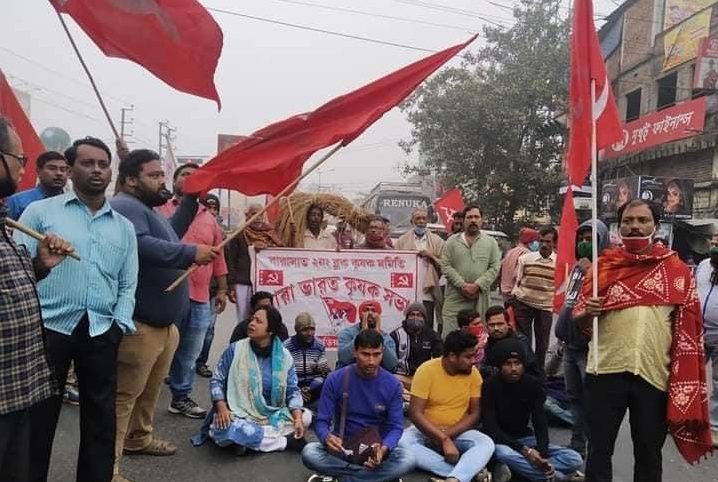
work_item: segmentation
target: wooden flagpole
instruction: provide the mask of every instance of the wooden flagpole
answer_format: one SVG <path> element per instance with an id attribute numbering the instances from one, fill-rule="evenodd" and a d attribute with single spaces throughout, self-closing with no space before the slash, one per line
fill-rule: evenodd
<path id="1" fill-rule="evenodd" d="M 280 201 L 281 198 L 291 192 L 297 185 L 336 153 L 344 144 L 340 143 L 333 148 L 318 160 L 306 171 L 289 184 L 258 212 L 237 229 L 229 234 L 217 247 L 221 249 L 243 232 L 246 227 L 250 225 L 259 218 L 271 207 Z M 170 292 L 177 288 L 183 281 L 200 267 L 197 265 L 193 265 L 188 269 L 169 286 L 165 290 L 165 292 Z"/>
<path id="2" fill-rule="evenodd" d="M 86 63 L 83 58 L 73 37 L 72 36 L 66 23 L 60 12 L 56 10 L 56 13 L 69 40 L 90 82 L 96 96 L 113 133 L 114 133 L 116 139 L 121 139 L 120 135 L 110 115 L 103 98 L 100 93 L 96 83 Z"/>
<path id="3" fill-rule="evenodd" d="M 38 241 L 42 241 L 46 236 L 8 217 L 5 219 L 5 223 L 12 228 L 21 232 L 37 240 Z M 81 260 L 79 255 L 74 251 L 66 255 L 78 261 Z"/>
<path id="4" fill-rule="evenodd" d="M 597 144 L 595 103 L 596 97 L 596 82 L 594 78 L 591 81 L 592 123 L 591 136 L 591 170 L 592 198 L 591 208 L 592 210 L 592 294 L 593 298 L 598 297 L 598 203 L 597 156 Z M 592 322 L 593 363 L 595 372 L 598 373 L 598 317 L 594 316 Z"/>

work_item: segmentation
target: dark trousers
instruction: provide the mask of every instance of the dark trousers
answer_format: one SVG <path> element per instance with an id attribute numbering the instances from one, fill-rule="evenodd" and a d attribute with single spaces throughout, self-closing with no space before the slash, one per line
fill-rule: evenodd
<path id="1" fill-rule="evenodd" d="M 123 331 L 115 324 L 106 332 L 96 337 L 89 337 L 89 320 L 85 315 L 70 336 L 46 329 L 48 359 L 60 386 L 64 386 L 70 362 L 73 361 L 79 383 L 80 403 L 80 445 L 77 467 L 76 482 L 110 482 L 113 477 L 115 434 L 116 429 L 115 406 L 117 379 L 117 354 Z M 33 406 L 31 427 L 32 433 L 31 447 L 33 458 L 30 481 L 35 482 L 46 482 L 54 437 L 62 403 L 62 396 L 57 396 Z"/>
<path id="2" fill-rule="evenodd" d="M 426 325 L 431 327 L 438 332 L 440 332 L 439 327 L 434 326 L 434 316 L 436 303 L 433 301 L 426 301 L 426 300 L 422 302 L 426 310 L 427 317 L 426 318 Z"/>
<path id="3" fill-rule="evenodd" d="M 587 482 L 612 482 L 612 457 L 618 431 L 628 409 L 634 457 L 634 482 L 660 482 L 662 478 L 662 456 L 661 451 L 667 435 L 666 414 L 667 393 L 657 389 L 638 376 L 628 373 L 597 375 L 586 374 L 587 414 L 590 437 L 586 470 Z"/>
<path id="4" fill-rule="evenodd" d="M 585 453 L 588 431 L 586 417 L 586 402 L 585 383 L 587 356 L 587 351 L 582 349 L 574 349 L 568 346 L 564 350 L 563 362 L 564 368 L 564 378 L 566 387 L 566 391 L 574 418 L 570 443 L 570 447 L 580 453 Z"/>
<path id="5" fill-rule="evenodd" d="M 29 480 L 30 453 L 30 409 L 25 409 L 0 416 L 0 481 L 25 482 Z"/>
<path id="6" fill-rule="evenodd" d="M 517 328 L 531 342 L 533 338 L 532 329 L 536 339 L 535 344 L 535 352 L 537 365 L 542 374 L 545 370 L 545 361 L 546 355 L 549 345 L 553 315 L 551 311 L 540 310 L 532 307 L 518 300 L 511 302 L 515 312 Z"/>

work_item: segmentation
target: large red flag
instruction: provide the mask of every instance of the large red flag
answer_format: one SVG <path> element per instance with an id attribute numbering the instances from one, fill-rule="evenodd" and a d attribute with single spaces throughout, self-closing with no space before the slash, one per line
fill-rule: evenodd
<path id="1" fill-rule="evenodd" d="M 205 8 L 197 0 L 49 0 L 58 11 L 70 15 L 107 56 L 127 59 L 138 63 L 175 89 L 216 101 L 220 106 L 220 100 L 214 84 L 214 75 L 223 44 L 223 35 L 219 26 Z"/>
<path id="2" fill-rule="evenodd" d="M 600 45 L 593 21 L 593 9 L 592 0 L 576 0 L 574 4 L 571 38 L 571 66 L 569 89 L 569 126 L 570 130 L 567 159 L 567 172 L 570 185 L 582 185 L 588 173 L 592 161 L 591 143 L 594 118 L 596 122 L 596 149 L 602 149 L 622 139 L 623 130 L 607 73 Z M 595 81 L 595 104 L 591 97 L 591 81 Z"/>
<path id="3" fill-rule="evenodd" d="M 19 185 L 19 190 L 24 190 L 34 187 L 36 183 L 36 158 L 46 150 L 21 106 L 3 73 L 0 70 L 0 116 L 9 120 L 14 127 L 22 142 L 24 154 L 28 157 L 29 161 L 25 167 L 25 172 Z"/>
<path id="4" fill-rule="evenodd" d="M 294 116 L 259 130 L 205 164 L 188 179 L 184 187 L 185 192 L 200 192 L 219 187 L 237 190 L 247 195 L 270 194 L 275 195 L 300 176 L 305 161 L 316 151 L 339 142 L 346 146 L 378 119 L 412 93 L 420 83 L 476 38 L 476 35 L 468 41 L 429 56 L 352 92 L 334 99 L 314 111 Z"/>
<path id="5" fill-rule="evenodd" d="M 447 233 L 451 233 L 454 213 L 464 210 L 464 201 L 461 192 L 457 187 L 448 191 L 435 201 L 434 205 L 438 215 L 445 227 Z"/>
<path id="6" fill-rule="evenodd" d="M 560 224 L 559 228 L 560 232 L 558 244 L 554 284 L 555 288 L 554 303 L 554 312 L 558 313 L 564 303 L 566 292 L 566 284 L 570 273 L 577 260 L 575 255 L 576 243 L 576 232 L 578 229 L 578 221 L 573 200 L 573 193 L 570 186 L 565 195 Z"/>

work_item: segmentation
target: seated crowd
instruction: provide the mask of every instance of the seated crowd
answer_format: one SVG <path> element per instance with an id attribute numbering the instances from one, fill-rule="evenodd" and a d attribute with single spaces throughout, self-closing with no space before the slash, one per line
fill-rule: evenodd
<path id="1" fill-rule="evenodd" d="M 527 339 L 512 328 L 503 306 L 489 307 L 485 324 L 476 312 L 459 312 L 458 330 L 448 333 L 443 341 L 427 322 L 427 312 L 421 301 L 408 306 L 401 326 L 390 333 L 382 330 L 380 303 L 366 300 L 359 307 L 359 322 L 338 332 L 337 369 L 330 373 L 324 345 L 316 335 L 316 325 L 311 315 L 303 312 L 296 317 L 294 335 L 290 337 L 279 311 L 272 306 L 272 294 L 258 291 L 252 298 L 252 316 L 237 327 L 215 370 L 209 386 L 213 405 L 193 443 L 198 446 L 209 439 L 221 447 L 230 447 L 238 454 L 289 450 L 300 452 L 304 465 L 315 473 L 309 481 L 394 481 L 418 468 L 431 474 L 430 481 L 471 482 L 508 482 L 514 474 L 528 481 L 580 481 L 583 461 L 579 452 L 550 444 L 547 419 L 543 407 L 546 396 L 541 373 Z M 318 441 L 308 444 L 304 437 L 311 423 L 314 409 L 313 427 Z"/>

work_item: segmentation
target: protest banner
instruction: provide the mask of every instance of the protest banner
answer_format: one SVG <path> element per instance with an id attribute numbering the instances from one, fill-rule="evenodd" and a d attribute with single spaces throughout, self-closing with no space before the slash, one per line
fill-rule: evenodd
<path id="1" fill-rule="evenodd" d="M 330 348 L 336 348 L 337 335 L 342 328 L 360 323 L 358 307 L 365 300 L 376 300 L 382 305 L 381 328 L 387 333 L 400 326 L 405 310 L 409 304 L 420 298 L 419 291 L 423 274 L 423 263 L 419 263 L 417 253 L 413 251 L 375 250 L 355 250 L 333 251 L 284 248 L 268 248 L 254 254 L 252 276 L 255 291 L 267 291 L 274 294 L 274 304 L 280 311 L 290 333 L 293 333 L 294 319 L 300 312 L 309 312 L 317 324 L 316 335 Z"/>

